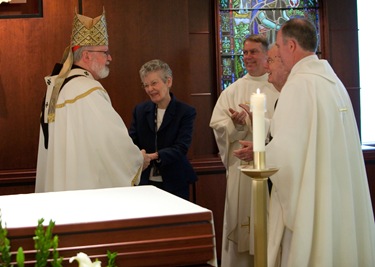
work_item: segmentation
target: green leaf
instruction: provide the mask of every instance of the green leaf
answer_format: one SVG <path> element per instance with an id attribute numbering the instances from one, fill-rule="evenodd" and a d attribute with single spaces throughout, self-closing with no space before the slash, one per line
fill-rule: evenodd
<path id="1" fill-rule="evenodd" d="M 10 245 L 10 241 L 7 237 L 8 232 L 6 229 L 6 227 L 3 227 L 2 222 L 1 211 L 0 213 L 0 255 L 1 253 L 0 262 L 0 266 L 3 267 L 8 267 L 12 265 L 10 265 L 11 259 L 11 255 L 10 250 L 11 246 Z"/>
<path id="2" fill-rule="evenodd" d="M 18 249 L 16 258 L 17 264 L 18 267 L 24 267 L 24 261 L 25 259 L 23 249 L 24 248 L 20 247 Z"/>
<path id="3" fill-rule="evenodd" d="M 115 252 L 111 253 L 108 249 L 107 252 L 108 263 L 107 267 L 117 267 L 116 262 L 115 264 L 115 260 L 117 256 L 117 252 Z"/>

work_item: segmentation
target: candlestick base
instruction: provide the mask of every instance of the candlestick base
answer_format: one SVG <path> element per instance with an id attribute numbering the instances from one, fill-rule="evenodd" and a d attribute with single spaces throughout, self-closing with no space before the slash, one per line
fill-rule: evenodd
<path id="1" fill-rule="evenodd" d="M 262 168 L 253 168 L 253 166 L 241 166 L 240 171 L 248 176 L 252 178 L 252 204 L 254 208 L 254 267 L 262 267 L 267 266 L 267 207 L 268 185 L 267 181 L 268 177 L 272 175 L 278 171 L 278 168 L 265 168 L 265 156 L 262 153 L 254 155 L 254 160 L 256 155 L 260 160 L 253 165 L 260 167 Z"/>
<path id="2" fill-rule="evenodd" d="M 252 178 L 257 179 L 263 179 L 267 180 L 269 176 L 271 176 L 279 170 L 278 168 L 272 168 L 260 169 L 256 169 L 249 167 L 245 166 L 241 166 L 240 170 L 246 175 Z"/>

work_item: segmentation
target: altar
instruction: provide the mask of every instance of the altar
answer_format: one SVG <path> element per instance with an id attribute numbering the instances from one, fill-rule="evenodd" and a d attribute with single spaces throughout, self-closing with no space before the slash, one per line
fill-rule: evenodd
<path id="1" fill-rule="evenodd" d="M 34 266 L 35 254 L 33 237 L 39 219 L 44 219 L 44 225 L 48 226 L 50 219 L 56 223 L 52 233 L 59 237 L 58 253 L 64 257 L 64 266 L 77 266 L 75 262 L 69 265 L 68 260 L 79 252 L 85 252 L 92 260 L 99 259 L 102 263 L 102 267 L 107 265 L 107 250 L 117 253 L 116 262 L 117 266 L 217 266 L 213 217 L 211 211 L 152 186 L 138 186 L 133 187 L 41 193 L 0 196 L 0 210 L 3 224 L 7 228 L 12 252 L 22 246 L 25 253 L 26 266 Z"/>

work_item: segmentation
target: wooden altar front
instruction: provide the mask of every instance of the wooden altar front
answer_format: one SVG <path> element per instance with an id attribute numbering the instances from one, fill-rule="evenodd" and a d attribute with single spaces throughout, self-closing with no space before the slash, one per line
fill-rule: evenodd
<path id="1" fill-rule="evenodd" d="M 85 252 L 92 260 L 99 259 L 102 263 L 102 267 L 107 265 L 107 250 L 118 253 L 116 260 L 118 266 L 217 266 L 213 217 L 211 211 L 151 186 L 132 187 L 59 192 L 0 196 L 0 207 L 2 215 L 2 220 L 8 230 L 8 237 L 11 242 L 11 251 L 17 251 L 18 247 L 23 246 L 28 266 L 34 266 L 35 258 L 35 253 L 33 237 L 38 220 L 43 218 L 46 226 L 50 220 L 55 222 L 53 234 L 59 236 L 59 254 L 64 257 L 64 266 L 77 266 L 76 262 L 69 265 L 68 260 L 79 252 Z"/>

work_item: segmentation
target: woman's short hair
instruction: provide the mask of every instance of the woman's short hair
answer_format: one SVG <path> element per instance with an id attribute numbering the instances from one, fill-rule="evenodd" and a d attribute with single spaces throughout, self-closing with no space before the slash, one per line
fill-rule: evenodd
<path id="1" fill-rule="evenodd" d="M 140 77 L 143 82 L 144 77 L 148 74 L 148 73 L 158 71 L 160 70 L 162 73 L 162 77 L 163 82 L 166 82 L 168 78 L 173 78 L 172 70 L 171 69 L 168 64 L 159 59 L 155 59 L 150 61 L 149 61 L 142 66 L 139 71 Z"/>

